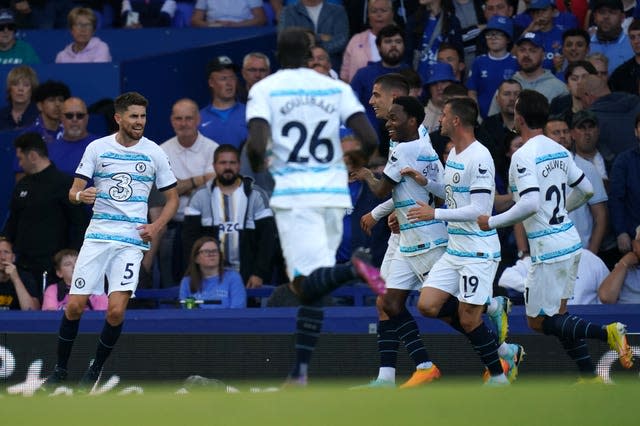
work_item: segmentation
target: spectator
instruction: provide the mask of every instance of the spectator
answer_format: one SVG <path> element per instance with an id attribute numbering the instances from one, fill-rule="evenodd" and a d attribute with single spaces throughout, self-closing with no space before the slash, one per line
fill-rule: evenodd
<path id="1" fill-rule="evenodd" d="M 634 19 L 631 23 L 628 29 L 628 34 L 629 42 L 633 51 L 634 56 L 622 64 L 613 71 L 609 80 L 609 85 L 613 91 L 622 91 L 638 95 L 640 83 L 640 19 Z"/>
<path id="2" fill-rule="evenodd" d="M 570 63 L 565 70 L 563 79 L 566 83 L 569 93 L 555 98 L 550 105 L 550 113 L 553 115 L 562 115 L 567 122 L 571 123 L 573 115 L 584 109 L 580 99 L 578 89 L 580 82 L 584 81 L 588 75 L 597 75 L 597 71 L 591 63 L 583 60 Z"/>
<path id="3" fill-rule="evenodd" d="M 66 247 L 79 249 L 87 223 L 83 207 L 72 205 L 68 198 L 68 194 L 73 178 L 59 171 L 49 160 L 47 145 L 39 134 L 29 131 L 15 139 L 14 143 L 19 164 L 27 175 L 15 185 L 10 202 L 9 214 L 3 233 L 12 244 L 17 255 L 17 263 L 19 267 L 28 271 L 38 278 L 46 271 L 49 276 L 54 276 L 55 271 L 52 259 L 56 252 Z"/>
<path id="4" fill-rule="evenodd" d="M 573 294 L 573 296 L 567 300 L 567 305 L 581 305 L 598 304 L 602 303 L 599 297 L 599 288 L 609 273 L 609 271 L 603 261 L 597 256 L 588 250 L 582 248 Z M 520 298 L 524 292 L 528 269 L 531 267 L 531 258 L 527 256 L 522 259 L 518 260 L 514 266 L 505 269 L 500 278 L 498 284 L 499 286 L 509 290 L 509 296 L 514 300 Z M 519 300 L 523 301 L 523 297 Z"/>
<path id="5" fill-rule="evenodd" d="M 89 133 L 87 129 L 89 117 L 86 105 L 82 99 L 75 97 L 70 97 L 63 102 L 61 118 L 63 129 L 62 134 L 48 146 L 49 158 L 57 168 L 59 170 L 70 176 L 74 176 L 83 154 L 87 145 L 98 137 Z"/>
<path id="6" fill-rule="evenodd" d="M 570 14 L 565 14 L 573 19 L 568 25 L 558 26 L 555 22 L 554 15 L 556 11 L 555 6 L 555 1 L 549 0 L 532 0 L 526 12 L 532 16 L 532 20 L 524 32 L 534 32 L 539 38 L 544 50 L 544 58 L 542 66 L 546 69 L 554 70 L 553 58 L 560 53 L 562 42 L 562 34 L 564 30 L 578 27 L 574 16 Z"/>
<path id="7" fill-rule="evenodd" d="M 19 270 L 15 264 L 15 255 L 12 249 L 12 244 L 5 237 L 0 237 L 0 310 L 40 310 L 40 304 L 38 297 L 39 292 L 37 284 L 32 275 L 29 273 Z"/>
<path id="8" fill-rule="evenodd" d="M 38 84 L 38 78 L 36 72 L 30 67 L 26 65 L 20 65 L 11 69 L 7 75 L 6 85 L 8 106 L 0 108 L 0 131 L 7 130 L 16 130 L 31 125 L 36 119 L 38 115 L 38 109 L 34 101 L 32 103 L 32 95 Z"/>
<path id="9" fill-rule="evenodd" d="M 238 27 L 261 26 L 265 25 L 267 20 L 262 0 L 197 0 L 191 20 L 192 27 Z"/>
<path id="10" fill-rule="evenodd" d="M 351 86 L 357 95 L 359 100 L 365 107 L 366 115 L 373 127 L 378 129 L 380 135 L 386 136 L 386 132 L 382 132 L 375 116 L 375 113 L 368 102 L 371 97 L 373 84 L 377 77 L 386 74 L 398 71 L 410 67 L 403 62 L 405 49 L 405 42 L 401 28 L 395 25 L 391 25 L 381 29 L 376 40 L 376 45 L 380 54 L 381 60 L 377 62 L 371 62 L 366 66 L 358 70 L 351 81 Z M 379 140 L 384 140 L 389 139 L 385 137 Z"/>
<path id="11" fill-rule="evenodd" d="M 270 62 L 269 58 L 264 53 L 258 52 L 251 52 L 244 56 L 241 72 L 242 77 L 245 83 L 244 85 L 238 88 L 238 98 L 241 102 L 246 103 L 249 90 L 254 84 L 267 76 L 271 73 Z"/>
<path id="12" fill-rule="evenodd" d="M 19 28 L 36 29 L 60 29 L 65 28 L 67 15 L 72 6 L 72 0 L 57 0 L 53 1 L 37 0 L 13 0 L 11 3 L 16 13 L 16 18 Z"/>
<path id="13" fill-rule="evenodd" d="M 633 250 L 627 253 L 620 259 L 611 272 L 603 281 L 598 290 L 598 295 L 601 301 L 606 304 L 621 303 L 640 303 L 640 271 L 639 267 L 640 245 L 637 234 L 636 238 L 631 242 Z"/>
<path id="14" fill-rule="evenodd" d="M 357 71 L 371 62 L 377 62 L 381 60 L 378 50 L 376 40 L 380 30 L 385 27 L 393 24 L 393 16 L 394 16 L 392 0 L 367 0 L 368 4 L 367 10 L 368 20 L 370 28 L 356 34 L 350 39 L 344 52 L 340 73 L 340 78 L 349 84 Z"/>
<path id="15" fill-rule="evenodd" d="M 513 6 L 509 0 L 484 0 L 483 10 L 484 16 L 487 23 L 495 16 L 502 16 L 511 19 L 513 23 L 514 9 Z M 486 43 L 486 39 L 483 37 L 478 37 L 476 47 L 476 57 L 487 53 L 488 49 Z M 513 28 L 512 40 L 518 39 L 522 32 L 523 28 L 514 23 Z"/>
<path id="16" fill-rule="evenodd" d="M 488 117 L 482 122 L 481 126 L 486 132 L 494 138 L 498 146 L 504 146 L 506 137 L 511 133 L 514 128 L 514 120 L 515 102 L 522 89 L 520 83 L 512 79 L 507 79 L 500 84 L 495 95 L 495 99 L 499 109 L 498 113 Z M 496 170 L 505 176 L 508 169 L 502 170 Z"/>
<path id="17" fill-rule="evenodd" d="M 425 111 L 426 115 L 423 124 L 429 132 L 437 131 L 440 126 L 439 121 L 445 101 L 443 93 L 444 89 L 453 83 L 459 83 L 454 74 L 452 67 L 448 63 L 436 62 L 430 68 L 430 73 L 426 81 L 430 97 L 429 101 L 425 107 Z"/>
<path id="18" fill-rule="evenodd" d="M 283 29 L 291 27 L 297 27 L 310 29 L 315 33 L 316 39 L 316 44 L 322 46 L 330 54 L 332 63 L 336 66 L 341 63 L 341 58 L 348 41 L 349 35 L 349 31 L 347 14 L 342 6 L 330 3 L 325 0 L 300 0 L 298 3 L 285 6 L 282 10 L 278 24 L 278 32 L 280 33 Z"/>
<path id="19" fill-rule="evenodd" d="M 578 231 L 583 248 L 590 250 L 593 254 L 598 254 L 603 241 L 608 229 L 608 216 L 607 203 L 608 199 L 602 179 L 595 167 L 588 161 L 574 153 L 573 157 L 576 164 L 583 172 L 593 187 L 593 196 L 584 204 L 567 214 Z M 562 116 L 551 116 L 544 128 L 544 134 L 572 152 L 571 132 L 567 123 Z M 574 128 L 582 126 L 591 119 L 583 112 L 577 114 L 573 123 Z"/>
<path id="20" fill-rule="evenodd" d="M 27 128 L 26 131 L 33 131 L 39 133 L 47 143 L 53 142 L 63 130 L 61 124 L 61 112 L 64 101 L 70 97 L 70 91 L 67 85 L 58 81 L 48 80 L 36 87 L 32 97 L 40 113 L 33 125 Z"/>
<path id="21" fill-rule="evenodd" d="M 630 236 L 636 234 L 636 229 L 640 224 L 640 187 L 638 183 L 640 179 L 640 113 L 636 114 L 634 130 L 636 137 L 635 146 L 623 152 L 616 157 L 610 172 L 609 208 L 611 216 L 611 225 L 616 236 L 618 248 L 621 253 L 627 253 L 632 249 Z"/>
<path id="22" fill-rule="evenodd" d="M 454 74 L 458 80 L 462 83 L 465 81 L 467 72 L 466 71 L 466 65 L 464 59 L 464 52 L 460 50 L 452 44 L 447 42 L 444 42 L 440 44 L 437 55 L 437 61 L 442 62 L 449 63 L 454 71 Z"/>
<path id="23" fill-rule="evenodd" d="M 474 60 L 467 84 L 470 96 L 478 102 L 480 113 L 483 119 L 487 118 L 492 98 L 503 81 L 511 78 L 518 68 L 517 61 L 508 50 L 513 38 L 513 26 L 511 18 L 500 16 L 496 16 L 490 19 L 481 35 L 486 41 L 489 52 L 485 55 L 479 56 Z"/>
<path id="24" fill-rule="evenodd" d="M 60 278 L 58 282 L 48 286 L 44 293 L 43 299 L 42 310 L 64 310 L 68 300 L 72 281 L 73 273 L 78 255 L 78 251 L 71 249 L 63 249 L 56 253 L 54 257 L 54 263 L 57 277 Z M 108 298 L 106 294 L 95 294 L 90 296 L 84 310 L 98 310 L 103 311 L 107 309 L 108 302 Z"/>
<path id="25" fill-rule="evenodd" d="M 624 9 L 622 0 L 594 0 L 592 3 L 593 19 L 596 26 L 596 32 L 592 35 L 590 45 L 590 52 L 593 53 L 599 52 L 607 56 L 609 61 L 608 68 L 608 73 L 611 74 L 615 69 L 634 55 L 626 35 L 623 29 L 622 24 L 625 18 Z"/>
<path id="26" fill-rule="evenodd" d="M 184 222 L 185 209 L 189 200 L 197 190 L 216 176 L 213 167 L 213 159 L 218 143 L 202 135 L 197 129 L 200 122 L 200 114 L 196 103 L 190 99 L 182 99 L 173 104 L 171 115 L 171 124 L 176 135 L 160 145 L 166 154 L 170 162 L 177 181 L 177 188 L 179 196 L 179 204 L 177 212 L 167 225 L 167 229 L 159 242 L 159 264 L 161 276 L 161 286 L 168 287 L 179 281 L 186 267 L 188 257 L 183 256 L 184 250 L 182 244 L 182 229 Z"/>
<path id="27" fill-rule="evenodd" d="M 553 56 L 554 72 L 558 78 L 564 78 L 564 71 L 569 63 L 586 60 L 586 57 L 589 52 L 590 37 L 588 32 L 582 28 L 568 29 L 562 33 L 562 46 L 561 53 Z"/>
<path id="28" fill-rule="evenodd" d="M 568 93 L 566 86 L 551 73 L 548 69 L 544 69 L 542 65 L 544 58 L 544 41 L 537 33 L 527 32 L 516 42 L 516 57 L 520 70 L 512 77 L 521 84 L 523 89 L 530 89 L 535 90 L 543 94 L 550 102 L 556 97 Z"/>
<path id="29" fill-rule="evenodd" d="M 594 113 L 598 119 L 600 134 L 598 149 L 602 154 L 608 168 L 620 153 L 637 146 L 637 139 L 630 124 L 634 122 L 636 116 L 640 111 L 640 96 L 622 92 L 611 92 L 605 80 L 595 76 L 589 75 L 578 85 L 578 96 L 582 103 L 583 108 L 588 109 Z"/>
<path id="30" fill-rule="evenodd" d="M 407 25 L 408 45 L 409 52 L 413 51 L 413 64 L 423 81 L 427 81 L 431 74 L 430 69 L 437 61 L 437 53 L 441 43 L 447 42 L 463 50 L 460 20 L 456 17 L 452 0 L 422 0 L 417 11 L 409 20 Z"/>
<path id="31" fill-rule="evenodd" d="M 587 55 L 586 60 L 590 62 L 593 65 L 597 72 L 597 75 L 605 81 L 608 81 L 609 71 L 608 72 L 609 61 L 608 57 L 604 53 L 596 52 L 595 53 L 591 53 Z"/>
<path id="32" fill-rule="evenodd" d="M 21 40 L 16 40 L 16 25 L 13 13 L 8 9 L 0 9 L 0 64 L 39 64 L 40 60 L 34 49 L 27 43 Z"/>
<path id="33" fill-rule="evenodd" d="M 202 301 L 201 308 L 207 309 L 246 308 L 246 292 L 239 274 L 233 270 L 224 268 L 224 257 L 220 250 L 219 244 L 215 238 L 205 236 L 196 240 L 191 250 L 189 265 L 184 277 L 181 282 L 179 296 L 181 301 L 190 298 Z"/>
<path id="34" fill-rule="evenodd" d="M 197 191 L 191 198 L 184 214 L 183 245 L 186 255 L 198 237 L 211 236 L 220 241 L 225 260 L 225 265 L 239 272 L 247 288 L 257 288 L 271 281 L 277 250 L 277 232 L 273 213 L 269 207 L 269 200 L 264 190 L 253 184 L 252 179 L 239 175 L 240 166 L 238 149 L 229 145 L 222 145 L 215 150 L 213 164 L 216 178 Z"/>
<path id="35" fill-rule="evenodd" d="M 597 116 L 592 112 L 588 110 L 583 110 L 575 114 L 572 121 L 572 127 L 571 136 L 574 142 L 574 146 L 575 154 L 581 158 L 591 163 L 597 171 L 600 178 L 605 181 L 606 186 L 608 183 L 608 174 L 605 166 L 605 162 L 602 154 L 598 151 L 597 147 L 599 139 L 599 125 Z"/>
<path id="36" fill-rule="evenodd" d="M 316 71 L 320 73 L 328 76 L 334 79 L 338 79 L 338 74 L 333 70 L 329 55 L 323 47 L 319 46 L 313 46 L 311 49 L 311 57 L 308 66 Z"/>
<path id="37" fill-rule="evenodd" d="M 207 66 L 207 77 L 212 99 L 211 105 L 201 109 L 200 112 L 202 119 L 198 129 L 203 135 L 221 144 L 230 144 L 240 150 L 247 137 L 247 128 L 245 118 L 245 104 L 236 101 L 237 91 L 237 67 L 228 56 L 218 56 L 209 62 Z"/>
<path id="38" fill-rule="evenodd" d="M 94 35 L 97 23 L 97 18 L 92 9 L 83 7 L 76 7 L 69 12 L 68 19 L 69 27 L 74 41 L 57 54 L 55 61 L 57 63 L 88 63 L 111 62 L 112 58 L 107 44 Z"/>
<path id="39" fill-rule="evenodd" d="M 172 20 L 177 7 L 176 1 L 172 0 L 122 0 L 121 15 L 123 23 L 123 27 L 128 28 L 167 27 L 171 26 Z"/>
<path id="40" fill-rule="evenodd" d="M 539 23 L 535 22 L 541 18 L 534 13 L 537 10 L 546 9 L 546 7 L 552 7 L 551 12 L 553 25 L 557 27 L 562 31 L 578 27 L 578 23 L 576 18 L 571 12 L 559 12 L 555 1 L 542 0 L 543 2 L 532 0 L 523 0 L 527 11 L 517 14 L 514 18 L 515 24 L 525 29 L 524 32 L 531 31 L 538 31 Z"/>

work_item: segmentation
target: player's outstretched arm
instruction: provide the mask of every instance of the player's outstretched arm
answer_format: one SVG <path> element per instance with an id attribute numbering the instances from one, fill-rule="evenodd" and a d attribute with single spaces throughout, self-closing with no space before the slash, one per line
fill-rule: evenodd
<path id="1" fill-rule="evenodd" d="M 270 125 L 264 119 L 254 118 L 249 121 L 248 126 L 247 153 L 253 172 L 265 171 L 266 167 L 265 162 L 267 144 L 271 133 Z"/>
<path id="2" fill-rule="evenodd" d="M 520 222 L 532 215 L 539 209 L 540 202 L 539 197 L 539 190 L 533 190 L 523 195 L 512 207 L 503 213 L 489 218 L 487 215 L 482 215 L 478 217 L 477 222 L 482 230 L 487 230 L 495 228 L 510 226 Z"/>

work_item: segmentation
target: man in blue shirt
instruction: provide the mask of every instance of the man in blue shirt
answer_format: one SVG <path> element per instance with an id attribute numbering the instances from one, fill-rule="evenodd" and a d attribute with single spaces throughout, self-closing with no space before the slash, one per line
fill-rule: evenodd
<path id="1" fill-rule="evenodd" d="M 608 67 L 608 72 L 610 76 L 615 69 L 634 55 L 627 36 L 623 30 L 622 23 L 625 18 L 624 9 L 622 0 L 595 0 L 592 6 L 593 14 L 593 18 L 596 25 L 596 33 L 591 37 L 590 48 L 590 53 L 600 52 L 607 56 L 609 60 Z"/>
<path id="2" fill-rule="evenodd" d="M 199 131 L 205 136 L 220 144 L 228 144 L 232 145 L 240 150 L 247 137 L 247 129 L 245 117 L 245 104 L 236 101 L 237 89 L 237 67 L 228 56 L 218 56 L 207 64 L 208 83 L 212 96 L 212 104 L 200 110 L 201 120 Z"/>

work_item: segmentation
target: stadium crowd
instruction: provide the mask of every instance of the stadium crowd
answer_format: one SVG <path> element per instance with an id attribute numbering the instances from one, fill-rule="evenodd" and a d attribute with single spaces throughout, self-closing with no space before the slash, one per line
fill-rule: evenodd
<path id="1" fill-rule="evenodd" d="M 572 304 L 640 303 L 640 195 L 637 184 L 640 178 L 640 3 L 617 0 L 575 0 L 571 2 L 540 0 L 513 2 L 509 0 L 258 0 L 198 1 L 35 1 L 0 1 L 0 63 L 12 67 L 6 82 L 7 107 L 0 109 L 0 130 L 39 134 L 44 143 L 16 143 L 15 185 L 0 240 L 0 309 L 64 309 L 77 254 L 92 213 L 90 207 L 74 205 L 67 196 L 86 146 L 102 136 L 88 132 L 89 108 L 63 81 L 41 81 L 29 65 L 41 62 L 36 48 L 15 37 L 20 29 L 68 28 L 74 41 L 61 47 L 55 63 L 111 62 L 110 46 L 94 35 L 100 27 L 136 28 L 169 26 L 224 27 L 276 25 L 279 32 L 291 27 L 305 28 L 314 46 L 307 63 L 310 68 L 351 85 L 380 141 L 374 155 L 368 159 L 351 154 L 344 158 L 349 172 L 365 166 L 380 178 L 390 150 L 389 126 L 385 125 L 390 102 L 382 102 L 375 83 L 385 74 L 403 75 L 409 91 L 424 106 L 423 126 L 442 165 L 452 145 L 440 122 L 447 100 L 469 96 L 478 103 L 480 113 L 473 132 L 491 154 L 495 167 L 495 214 L 512 207 L 509 173 L 511 158 L 523 142 L 513 131 L 515 102 L 521 90 L 533 89 L 546 97 L 552 111 L 543 133 L 568 150 L 593 186 L 594 194 L 588 203 L 568 214 L 580 235 L 582 252 Z M 270 61 L 269 52 L 251 52 L 238 65 L 224 54 L 211 59 L 206 69 L 211 102 L 204 106 L 186 98 L 175 101 L 169 119 L 175 135 L 159 143 L 176 176 L 179 204 L 176 214 L 153 239 L 141 262 L 139 289 L 180 287 L 178 299 L 206 299 L 201 308 L 238 308 L 265 305 L 278 307 L 283 291 L 293 292 L 282 253 L 278 227 L 269 198 L 278 190 L 270 173 L 252 168 L 248 148 L 247 102 L 251 88 L 280 67 Z M 351 178 L 348 190 L 353 208 L 344 208 L 343 235 L 334 257 L 338 265 L 349 261 L 357 247 L 369 248 L 374 264 L 381 266 L 393 225 L 373 209 L 381 202 L 365 182 Z M 497 231 L 501 246 L 501 258 L 494 283 L 494 293 L 522 302 L 527 269 L 532 263 L 524 227 L 518 224 Z M 154 188 L 149 197 L 149 223 L 158 218 L 166 202 L 162 193 Z M 362 143 L 346 126 L 341 131 L 343 152 L 357 152 Z M 248 297 L 246 290 L 281 286 L 270 302 Z M 106 295 L 92 297 L 86 309 L 106 309 Z M 211 256 L 219 256 L 219 264 L 211 263 Z"/>

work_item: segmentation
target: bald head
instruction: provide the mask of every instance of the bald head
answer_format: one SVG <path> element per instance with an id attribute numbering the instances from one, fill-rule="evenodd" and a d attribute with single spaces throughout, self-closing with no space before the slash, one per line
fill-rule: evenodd
<path id="1" fill-rule="evenodd" d="M 76 141 L 85 138 L 88 134 L 87 128 L 88 122 L 88 116 L 86 104 L 83 100 L 77 97 L 69 97 L 64 102 L 61 111 L 62 112 L 61 119 L 64 131 L 63 132 L 63 138 L 68 141 Z"/>
<path id="2" fill-rule="evenodd" d="M 171 116 L 171 123 L 180 144 L 186 147 L 193 145 L 198 135 L 198 131 L 197 129 L 200 123 L 200 116 L 198 106 L 193 100 L 186 98 L 177 101 L 173 106 Z"/>
<path id="3" fill-rule="evenodd" d="M 606 81 L 596 75 L 587 75 L 585 79 L 578 84 L 578 97 L 582 104 L 583 108 L 588 108 L 598 99 L 611 93 Z"/>

